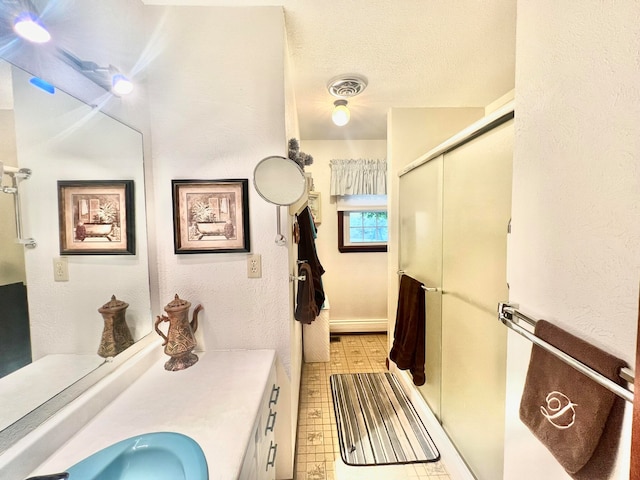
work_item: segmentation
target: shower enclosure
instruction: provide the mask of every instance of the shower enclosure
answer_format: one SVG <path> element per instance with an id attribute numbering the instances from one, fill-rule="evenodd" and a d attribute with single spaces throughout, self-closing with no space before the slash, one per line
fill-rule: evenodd
<path id="1" fill-rule="evenodd" d="M 478 480 L 502 479 L 503 463 L 506 354 L 506 332 L 496 319 L 496 309 L 501 298 L 508 298 L 506 271 L 508 229 L 510 221 L 513 138 L 513 110 L 511 106 L 469 138 L 449 144 L 421 162 L 412 164 L 401 173 L 399 198 L 400 206 L 400 236 L 399 269 L 434 289 L 426 292 L 426 383 L 418 389 Z"/>

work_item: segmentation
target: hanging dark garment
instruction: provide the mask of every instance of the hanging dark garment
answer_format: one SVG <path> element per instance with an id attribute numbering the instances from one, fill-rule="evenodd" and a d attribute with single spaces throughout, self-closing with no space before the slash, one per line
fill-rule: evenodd
<path id="1" fill-rule="evenodd" d="M 295 319 L 304 324 L 309 324 L 315 320 L 319 313 L 315 300 L 315 294 L 313 278 L 311 268 L 306 262 L 299 265 L 298 273 L 299 277 L 298 282 L 298 287 L 296 303 L 296 308 L 294 314 Z"/>
<path id="2" fill-rule="evenodd" d="M 314 298 L 319 313 L 325 300 L 325 295 L 321 277 L 324 273 L 324 270 L 317 255 L 315 243 L 315 229 L 309 208 L 307 206 L 297 217 L 300 238 L 298 246 L 298 260 L 302 261 L 306 261 L 310 268 L 313 281 Z"/>

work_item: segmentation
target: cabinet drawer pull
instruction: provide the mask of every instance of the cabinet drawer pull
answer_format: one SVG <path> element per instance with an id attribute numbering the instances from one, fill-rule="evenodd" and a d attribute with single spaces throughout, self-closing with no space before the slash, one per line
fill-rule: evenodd
<path id="1" fill-rule="evenodd" d="M 273 432 L 276 420 L 277 412 L 272 412 L 270 408 L 270 411 L 265 430 L 265 437 L 269 431 Z"/>
<path id="2" fill-rule="evenodd" d="M 269 407 L 272 405 L 276 405 L 278 401 L 280 391 L 280 387 L 276 387 L 275 383 L 272 388 L 271 394 L 270 396 Z"/>
<path id="3" fill-rule="evenodd" d="M 273 440 L 272 442 L 271 440 L 269 450 L 268 459 L 265 471 L 269 471 L 269 467 L 275 467 L 275 463 L 277 452 L 277 444 L 273 444 Z"/>

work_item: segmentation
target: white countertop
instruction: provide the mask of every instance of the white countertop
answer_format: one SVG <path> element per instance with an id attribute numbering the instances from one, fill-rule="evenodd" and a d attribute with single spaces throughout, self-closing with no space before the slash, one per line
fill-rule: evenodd
<path id="1" fill-rule="evenodd" d="M 231 480 L 238 477 L 245 452 L 275 356 L 274 350 L 240 350 L 228 351 L 198 352 L 199 362 L 186 370 L 175 372 L 164 371 L 163 365 L 168 356 L 156 363 L 97 416 L 87 422 L 81 430 L 30 475 L 39 475 L 64 471 L 71 466 L 97 451 L 119 441 L 139 434 L 160 431 L 178 432 L 189 436 L 199 443 L 205 453 L 209 469 L 209 479 Z"/>

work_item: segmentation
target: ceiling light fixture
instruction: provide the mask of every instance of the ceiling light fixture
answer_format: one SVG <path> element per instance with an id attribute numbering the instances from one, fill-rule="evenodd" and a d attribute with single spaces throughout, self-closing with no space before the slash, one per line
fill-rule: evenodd
<path id="1" fill-rule="evenodd" d="M 350 75 L 336 77 L 330 80 L 327 86 L 329 93 L 339 99 L 334 102 L 334 109 L 332 115 L 333 123 L 338 126 L 344 126 L 350 121 L 350 112 L 347 106 L 348 102 L 345 98 L 353 97 L 361 93 L 367 87 L 367 80 L 360 76 Z"/>
<path id="2" fill-rule="evenodd" d="M 23 38 L 34 43 L 45 43 L 51 40 L 51 36 L 46 28 L 37 15 L 31 12 L 25 12 L 20 14 L 15 18 L 14 25 L 14 31 Z"/>
<path id="3" fill-rule="evenodd" d="M 332 120 L 335 125 L 340 126 L 344 126 L 349 122 L 350 118 L 350 112 L 347 106 L 347 100 L 342 99 L 334 101 L 334 109 L 332 113 Z"/>

